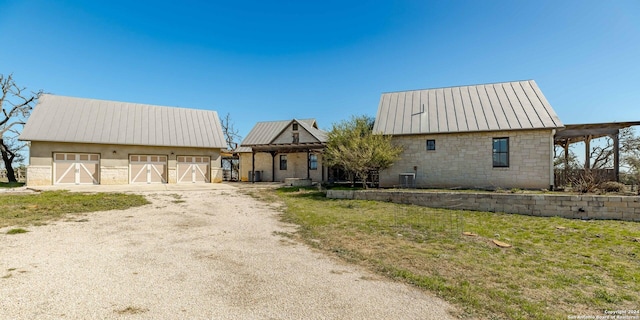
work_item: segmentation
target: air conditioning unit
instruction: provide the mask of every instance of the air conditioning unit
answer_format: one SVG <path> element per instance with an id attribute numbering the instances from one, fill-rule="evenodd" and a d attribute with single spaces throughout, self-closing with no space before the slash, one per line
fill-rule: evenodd
<path id="1" fill-rule="evenodd" d="M 399 183 L 402 188 L 415 188 L 415 173 L 400 173 L 399 176 Z"/>

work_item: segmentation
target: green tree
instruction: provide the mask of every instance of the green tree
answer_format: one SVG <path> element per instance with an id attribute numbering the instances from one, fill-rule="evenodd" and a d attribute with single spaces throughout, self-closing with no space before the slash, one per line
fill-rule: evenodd
<path id="1" fill-rule="evenodd" d="M 43 91 L 28 93 L 25 92 L 26 88 L 20 87 L 15 83 L 11 74 L 7 76 L 0 74 L 0 108 L 2 112 L 0 115 L 0 152 L 7 174 L 8 182 L 17 182 L 13 166 L 14 161 L 22 161 L 22 156 L 19 152 L 27 145 L 18 141 L 17 138 L 37 100 Z"/>
<path id="2" fill-rule="evenodd" d="M 390 167 L 402 151 L 401 146 L 394 146 L 391 142 L 391 136 L 379 134 L 374 134 L 373 129 L 374 119 L 365 115 L 360 116 L 352 116 L 350 120 L 344 120 L 338 123 L 333 123 L 331 132 L 329 132 L 326 151 L 324 155 L 328 165 L 340 167 L 346 171 L 353 173 L 356 177 L 362 181 L 364 189 L 367 187 L 367 177 L 369 173 L 374 170 L 382 170 Z"/>

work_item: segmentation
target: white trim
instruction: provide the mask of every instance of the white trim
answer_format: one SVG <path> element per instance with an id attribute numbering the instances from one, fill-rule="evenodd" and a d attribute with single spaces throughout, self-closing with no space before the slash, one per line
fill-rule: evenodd
<path id="1" fill-rule="evenodd" d="M 99 184 L 99 177 L 97 180 L 85 165 L 90 164 L 98 165 L 96 172 L 97 176 L 100 177 L 100 154 L 92 153 L 74 153 L 56 152 L 52 154 L 53 166 L 52 178 L 53 184 L 58 184 L 65 185 L 74 184 L 78 185 L 83 184 Z M 58 163 L 63 164 L 61 163 L 71 164 L 58 179 L 57 175 Z M 91 179 L 93 182 L 81 183 L 81 175 L 82 168 Z M 68 183 L 63 183 L 62 180 L 73 170 L 74 177 L 73 178 L 74 182 Z M 57 160 L 56 155 L 64 155 L 64 160 Z M 79 160 L 82 155 L 87 155 L 87 160 Z M 96 156 L 98 160 L 91 160 L 91 156 Z"/>

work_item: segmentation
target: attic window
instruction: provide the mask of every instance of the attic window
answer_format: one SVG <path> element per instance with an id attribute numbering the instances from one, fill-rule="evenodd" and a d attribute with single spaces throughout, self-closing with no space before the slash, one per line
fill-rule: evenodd
<path id="1" fill-rule="evenodd" d="M 292 129 L 293 131 L 297 131 L 298 129 L 298 125 L 297 123 L 293 123 L 292 125 Z"/>
<path id="2" fill-rule="evenodd" d="M 296 144 L 299 143 L 299 133 L 295 132 L 292 135 L 292 141 L 293 139 L 292 143 Z"/>

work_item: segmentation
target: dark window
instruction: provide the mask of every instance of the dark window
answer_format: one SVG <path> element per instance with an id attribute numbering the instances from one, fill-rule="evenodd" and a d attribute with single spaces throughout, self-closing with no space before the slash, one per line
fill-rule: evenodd
<path id="1" fill-rule="evenodd" d="M 436 150 L 436 145 L 435 140 L 427 140 L 426 143 L 426 150 L 430 151 L 432 150 Z"/>
<path id="2" fill-rule="evenodd" d="M 292 143 L 296 144 L 299 143 L 299 133 L 295 132 L 292 135 Z"/>
<path id="3" fill-rule="evenodd" d="M 317 155 L 313 154 L 311 154 L 309 160 L 309 169 L 312 170 L 317 170 L 318 164 L 318 160 Z"/>
<path id="4" fill-rule="evenodd" d="M 493 167 L 509 167 L 509 138 L 493 138 Z"/>
<path id="5" fill-rule="evenodd" d="M 298 129 L 298 125 L 297 123 L 293 123 L 292 125 L 292 129 L 293 131 L 297 131 Z"/>
<path id="6" fill-rule="evenodd" d="M 280 170 L 287 170 L 287 155 L 280 155 Z"/>

